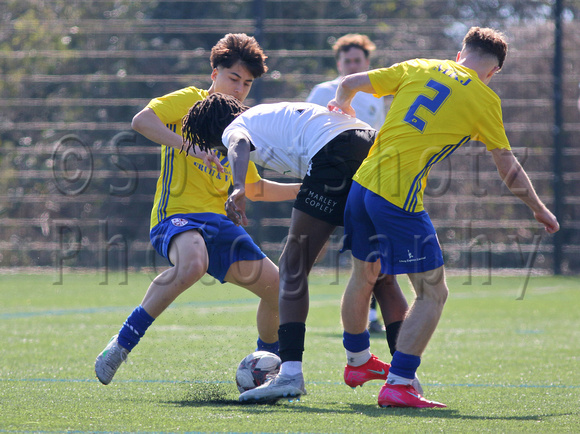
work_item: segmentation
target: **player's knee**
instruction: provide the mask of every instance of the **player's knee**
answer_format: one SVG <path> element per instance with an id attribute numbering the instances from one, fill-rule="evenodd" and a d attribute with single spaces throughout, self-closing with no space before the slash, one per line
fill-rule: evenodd
<path id="1" fill-rule="evenodd" d="M 434 297 L 437 302 L 441 305 L 444 305 L 448 297 L 449 291 L 446 285 L 442 284 L 435 287 L 434 292 Z"/>
<path id="2" fill-rule="evenodd" d="M 284 251 L 280 258 L 279 263 L 279 268 L 280 276 L 281 280 L 286 278 L 297 279 L 295 278 L 301 279 L 308 274 L 308 264 L 301 255 L 299 251 L 290 250 L 288 251 Z"/>
<path id="3" fill-rule="evenodd" d="M 427 299 L 439 306 L 443 306 L 447 300 L 448 294 L 448 290 L 446 285 L 423 285 L 421 292 L 417 294 L 419 298 Z"/>
<path id="4" fill-rule="evenodd" d="M 442 282 L 438 284 L 433 285 L 426 282 L 422 282 L 418 285 L 414 285 L 416 294 L 416 298 L 419 300 L 427 300 L 440 306 L 444 305 L 447 299 L 448 295 L 448 289 L 445 283 Z"/>
<path id="5" fill-rule="evenodd" d="M 203 277 L 207 270 L 207 264 L 203 261 L 195 261 L 190 261 L 184 264 L 180 264 L 176 270 L 177 276 L 181 284 L 184 290 L 188 288 L 194 284 Z"/>

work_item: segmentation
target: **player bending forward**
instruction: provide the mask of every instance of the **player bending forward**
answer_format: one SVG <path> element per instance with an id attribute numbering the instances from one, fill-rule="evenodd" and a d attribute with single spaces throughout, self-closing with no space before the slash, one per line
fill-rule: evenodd
<path id="1" fill-rule="evenodd" d="M 247 223 L 245 208 L 246 187 L 244 182 L 250 161 L 281 173 L 286 173 L 303 179 L 302 186 L 294 203 L 288 237 L 279 262 L 280 272 L 280 288 L 279 299 L 280 327 L 278 333 L 282 363 L 280 373 L 270 382 L 241 394 L 239 400 L 253 402 L 271 402 L 286 397 L 297 397 L 306 393 L 302 369 L 302 359 L 305 337 L 305 324 L 309 308 L 308 275 L 317 256 L 335 228 L 343 225 L 344 207 L 353 176 L 373 143 L 376 132 L 371 126 L 355 118 L 334 113 L 319 105 L 307 103 L 292 103 L 262 104 L 248 109 L 231 96 L 215 94 L 193 106 L 183 124 L 184 138 L 191 143 L 197 143 L 201 149 L 218 148 L 226 152 L 231 165 L 234 189 L 226 203 L 227 215 L 238 225 Z M 406 312 L 406 301 L 393 275 L 385 277 L 389 284 L 381 283 L 380 291 L 391 299 L 393 304 L 401 307 L 402 313 Z M 377 374 L 363 373 L 361 381 L 386 377 L 387 364 L 372 359 L 369 365 Z M 216 122 L 204 122 L 206 117 Z M 386 297 L 378 296 L 379 303 Z M 365 316 L 369 313 L 367 301 Z"/>

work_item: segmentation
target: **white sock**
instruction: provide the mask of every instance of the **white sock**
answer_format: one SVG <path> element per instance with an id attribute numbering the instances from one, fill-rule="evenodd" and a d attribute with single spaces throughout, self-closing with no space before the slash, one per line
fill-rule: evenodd
<path id="1" fill-rule="evenodd" d="M 279 374 L 281 375 L 288 376 L 294 376 L 300 374 L 302 374 L 302 362 L 298 361 L 286 361 L 288 362 L 283 362 L 281 365 Z"/>
<path id="2" fill-rule="evenodd" d="M 378 316 L 377 314 L 377 310 L 375 309 L 370 309 L 369 312 L 369 322 L 371 322 L 377 320 Z"/>
<path id="3" fill-rule="evenodd" d="M 409 385 L 412 383 L 413 379 L 409 379 L 404 377 L 399 376 L 390 372 L 389 372 L 386 383 L 392 385 Z"/>
<path id="4" fill-rule="evenodd" d="M 370 347 L 360 352 L 353 352 L 346 350 L 347 361 L 348 365 L 356 367 L 360 366 L 366 363 L 371 357 Z"/>

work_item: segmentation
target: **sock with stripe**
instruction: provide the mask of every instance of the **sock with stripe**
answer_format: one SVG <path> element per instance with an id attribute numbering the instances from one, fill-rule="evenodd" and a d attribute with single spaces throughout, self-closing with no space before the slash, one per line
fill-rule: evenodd
<path id="1" fill-rule="evenodd" d="M 140 305 L 131 313 L 124 323 L 119 332 L 118 339 L 118 344 L 130 351 L 138 344 L 148 328 L 153 323 L 154 318 L 149 315 L 141 305 Z"/>

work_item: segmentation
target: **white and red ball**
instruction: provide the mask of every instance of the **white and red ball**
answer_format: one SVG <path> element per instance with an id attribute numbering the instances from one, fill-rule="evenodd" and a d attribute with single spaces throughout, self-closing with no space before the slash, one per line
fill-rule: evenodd
<path id="1" fill-rule="evenodd" d="M 279 371 L 281 363 L 281 359 L 276 354 L 265 351 L 256 351 L 245 357 L 239 364 L 236 374 L 236 382 L 238 389 L 241 393 L 259 386 L 265 383 L 270 376 L 276 375 Z"/>

